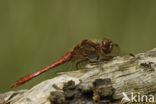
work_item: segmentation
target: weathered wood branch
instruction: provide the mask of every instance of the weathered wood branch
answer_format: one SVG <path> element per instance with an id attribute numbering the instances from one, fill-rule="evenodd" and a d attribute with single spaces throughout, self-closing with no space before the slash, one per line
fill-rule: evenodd
<path id="1" fill-rule="evenodd" d="M 44 81 L 39 84 L 28 90 L 16 92 L 9 92 L 5 94 L 1 94 L 0 96 L 1 100 L 3 99 L 5 103 L 14 104 L 69 104 L 108 104 L 106 103 L 120 104 L 122 100 L 124 104 L 124 102 L 128 99 L 121 99 L 123 98 L 123 93 L 128 95 L 130 99 L 132 93 L 136 93 L 142 95 L 149 95 L 151 94 L 156 97 L 156 48 L 154 49 L 149 51 L 145 53 L 141 53 L 134 56 L 136 57 L 129 56 L 129 55 L 121 57 L 119 56 L 113 58 L 112 60 L 95 64 L 91 64 L 87 65 L 84 69 L 76 71 L 64 73 L 64 74 L 54 78 Z"/>

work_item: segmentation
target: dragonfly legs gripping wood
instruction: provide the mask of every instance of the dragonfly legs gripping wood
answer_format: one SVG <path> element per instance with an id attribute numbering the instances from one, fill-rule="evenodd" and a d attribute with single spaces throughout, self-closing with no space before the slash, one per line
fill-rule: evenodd
<path id="1" fill-rule="evenodd" d="M 76 70 L 80 69 L 79 68 L 79 64 L 81 64 L 81 63 L 89 61 L 88 57 L 87 59 L 85 59 L 81 60 L 76 63 Z"/>
<path id="2" fill-rule="evenodd" d="M 81 64 L 81 63 L 89 61 L 89 63 L 94 63 L 98 62 L 99 58 L 99 56 L 97 56 L 96 59 L 96 61 L 90 61 L 90 59 L 88 58 L 81 60 L 76 63 L 76 70 L 80 69 L 79 68 L 79 64 Z"/>
<path id="3" fill-rule="evenodd" d="M 93 64 L 97 64 L 102 62 L 106 62 L 111 60 L 115 57 L 113 56 L 108 56 L 106 57 L 101 59 L 100 60 L 98 56 L 97 59 L 98 60 L 93 61 L 89 61 L 89 63 Z"/>

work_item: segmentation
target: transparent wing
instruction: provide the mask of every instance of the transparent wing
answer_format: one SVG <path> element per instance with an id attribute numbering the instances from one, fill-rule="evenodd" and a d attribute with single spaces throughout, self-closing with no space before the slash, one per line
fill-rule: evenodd
<path id="1" fill-rule="evenodd" d="M 56 71 L 56 74 L 63 74 L 70 71 L 74 71 L 79 70 L 85 67 L 85 65 L 89 63 L 89 59 L 85 58 L 86 59 L 80 59 L 69 62 L 65 63 L 66 64 L 61 65 L 58 71 Z"/>

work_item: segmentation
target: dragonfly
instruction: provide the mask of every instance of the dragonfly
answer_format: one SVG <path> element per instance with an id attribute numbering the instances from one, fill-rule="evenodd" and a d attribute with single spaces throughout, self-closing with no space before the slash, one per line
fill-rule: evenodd
<path id="1" fill-rule="evenodd" d="M 106 38 L 105 37 L 102 41 L 96 40 L 91 40 L 87 39 L 83 40 L 79 43 L 71 50 L 67 52 L 59 59 L 55 62 L 39 70 L 27 75 L 22 78 L 21 78 L 14 83 L 13 84 L 11 87 L 12 88 L 17 87 L 32 79 L 37 76 L 49 70 L 50 69 L 54 68 L 62 64 L 63 64 L 75 61 L 75 60 L 79 60 L 76 64 L 76 69 L 78 69 L 79 64 L 86 61 L 90 60 L 94 58 L 96 58 L 97 61 L 98 59 L 99 61 L 100 57 L 104 57 L 104 58 L 108 56 L 112 53 L 116 46 L 116 49 L 120 49 L 119 48 L 118 44 L 114 43 L 110 40 Z"/>

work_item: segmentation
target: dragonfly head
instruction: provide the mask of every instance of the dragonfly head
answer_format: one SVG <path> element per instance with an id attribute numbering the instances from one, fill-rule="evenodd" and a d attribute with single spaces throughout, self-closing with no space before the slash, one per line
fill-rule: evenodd
<path id="1" fill-rule="evenodd" d="M 118 47 L 118 44 L 113 43 L 111 40 L 104 38 L 106 39 L 102 40 L 101 45 L 102 46 L 100 46 L 102 51 L 104 54 L 108 54 L 112 52 L 113 48 L 114 47 Z"/>

